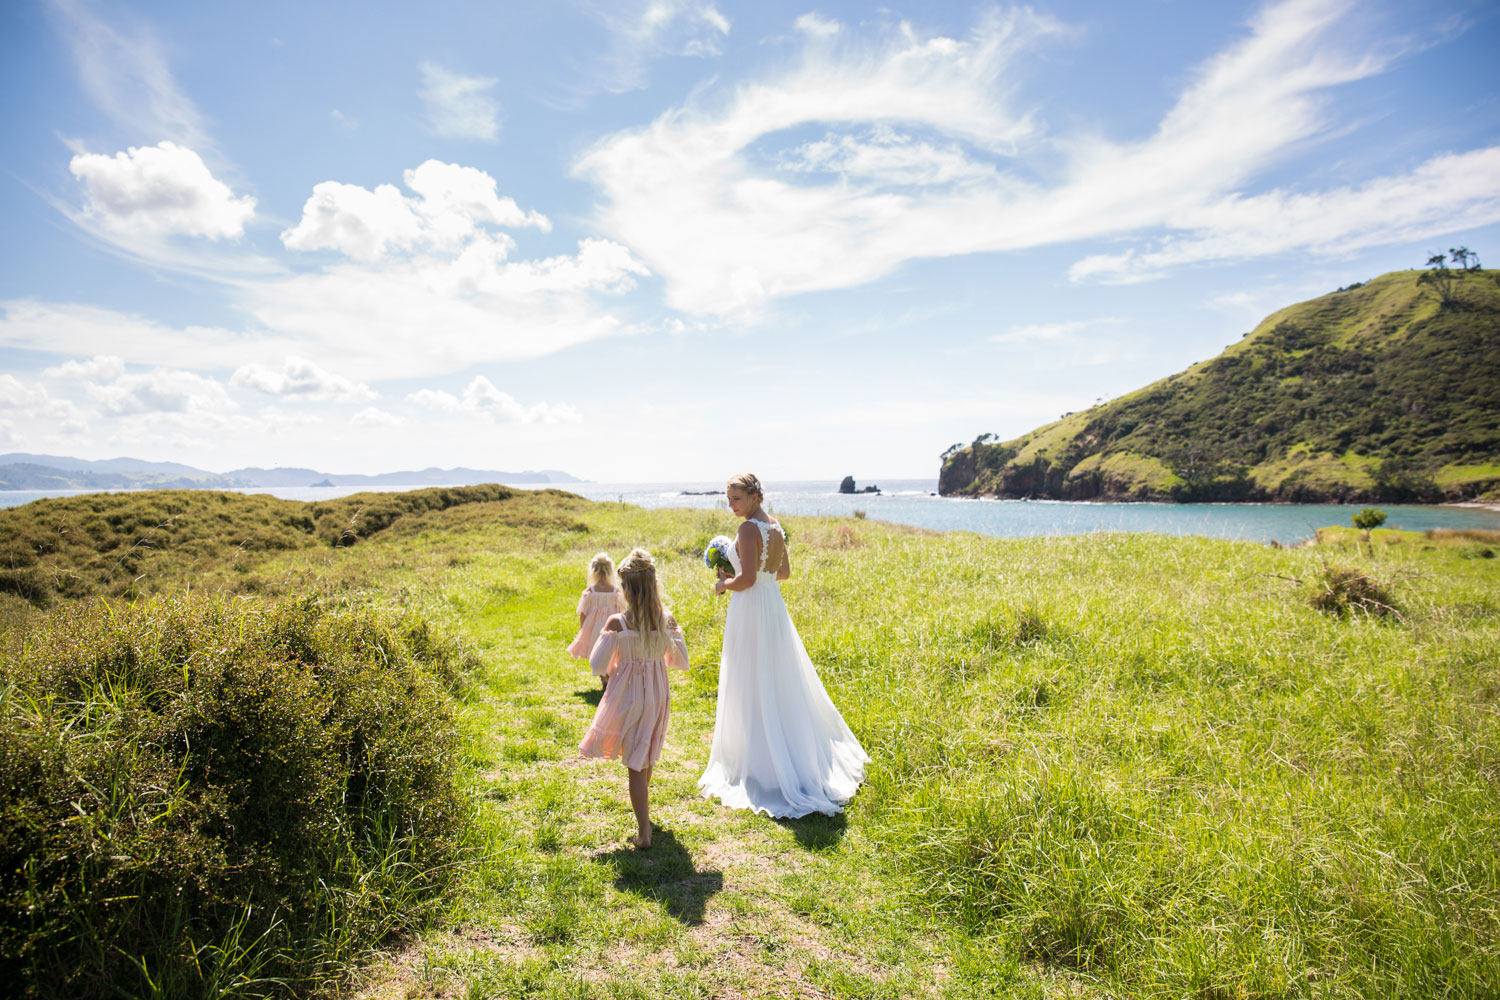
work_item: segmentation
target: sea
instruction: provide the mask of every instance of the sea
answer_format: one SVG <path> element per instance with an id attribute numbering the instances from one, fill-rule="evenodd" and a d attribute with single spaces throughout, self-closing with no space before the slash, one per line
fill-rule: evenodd
<path id="1" fill-rule="evenodd" d="M 1099 532 L 1143 532 L 1176 535 L 1195 535 L 1269 543 L 1293 544 L 1311 537 L 1318 527 L 1350 524 L 1351 515 L 1365 505 L 1307 504 L 1213 504 L 1117 503 L 955 498 L 937 496 L 937 479 L 873 480 L 880 493 L 839 494 L 834 480 L 777 483 L 767 488 L 766 505 L 774 514 L 858 517 L 940 531 L 966 531 L 1001 537 L 1072 535 Z M 647 508 L 694 508 L 723 511 L 729 517 L 720 481 L 695 482 L 516 484 L 516 488 L 559 488 L 596 501 L 627 503 Z M 1386 526 L 1418 531 L 1437 528 L 1500 530 L 1500 511 L 1476 507 L 1381 504 L 1388 515 Z M 363 491 L 369 487 L 317 487 L 244 488 L 237 491 L 303 501 L 330 500 Z M 17 506 L 43 497 L 75 495 L 94 491 L 0 491 L 0 507 Z M 381 492 L 428 488 L 424 486 L 381 486 Z"/>

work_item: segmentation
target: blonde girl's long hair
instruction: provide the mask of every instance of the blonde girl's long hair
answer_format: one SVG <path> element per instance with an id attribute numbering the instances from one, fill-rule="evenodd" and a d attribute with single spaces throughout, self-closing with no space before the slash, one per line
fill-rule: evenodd
<path id="1" fill-rule="evenodd" d="M 653 655 L 666 647 L 666 625 L 667 615 L 661 596 L 654 560 L 647 551 L 636 547 L 621 563 L 618 570 L 621 587 L 626 600 L 629 623 L 640 637 L 646 650 Z"/>
<path id="2" fill-rule="evenodd" d="M 587 575 L 588 585 L 592 587 L 602 583 L 614 584 L 615 569 L 613 561 L 607 553 L 600 551 L 590 561 Z"/>

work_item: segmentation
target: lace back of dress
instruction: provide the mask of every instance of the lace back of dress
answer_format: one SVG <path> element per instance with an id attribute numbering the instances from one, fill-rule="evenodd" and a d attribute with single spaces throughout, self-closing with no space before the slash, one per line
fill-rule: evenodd
<path id="1" fill-rule="evenodd" d="M 760 572 L 770 572 L 774 571 L 768 565 L 770 533 L 773 529 L 782 534 L 783 540 L 785 546 L 784 535 L 778 523 L 774 525 L 766 522 L 755 521 L 762 537 L 762 547 L 760 555 Z"/>

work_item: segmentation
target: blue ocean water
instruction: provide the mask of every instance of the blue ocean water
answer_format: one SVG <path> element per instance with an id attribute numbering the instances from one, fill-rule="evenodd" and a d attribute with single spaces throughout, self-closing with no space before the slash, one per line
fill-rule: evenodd
<path id="1" fill-rule="evenodd" d="M 936 495 L 936 479 L 878 481 L 880 494 L 839 495 L 836 481 L 787 482 L 767 486 L 767 506 L 776 514 L 850 517 L 860 510 L 871 519 L 942 531 L 958 530 L 1005 537 L 1081 534 L 1102 531 L 1149 532 L 1291 544 L 1310 537 L 1318 527 L 1350 524 L 1350 516 L 1363 505 L 1102 503 L 945 498 Z M 679 507 L 723 510 L 729 518 L 720 482 L 590 483 L 557 486 L 596 501 L 623 502 L 649 508 Z M 1387 526 L 1419 531 L 1434 528 L 1500 530 L 1500 511 L 1452 506 L 1381 505 L 1389 516 Z M 306 501 L 331 499 L 362 491 L 361 487 L 248 488 L 238 491 Z M 46 496 L 73 495 L 87 491 L 0 491 L 0 507 L 13 506 Z M 426 488 L 387 486 L 384 491 Z"/>

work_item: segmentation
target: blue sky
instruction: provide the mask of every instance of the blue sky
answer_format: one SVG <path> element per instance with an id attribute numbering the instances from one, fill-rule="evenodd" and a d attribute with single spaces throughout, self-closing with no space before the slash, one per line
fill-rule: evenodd
<path id="1" fill-rule="evenodd" d="M 1026 6 L 656 2 L 207 4 L 18 0 L 1 8 L 0 450 L 182 461 L 217 471 L 247 465 L 305 465 L 339 473 L 415 467 L 558 468 L 597 480 L 714 479 L 748 467 L 767 479 L 934 476 L 942 449 L 988 431 L 1008 437 L 1216 354 L 1272 310 L 1464 244 L 1500 265 L 1500 11 L 1483 1 L 1064 2 Z"/>

